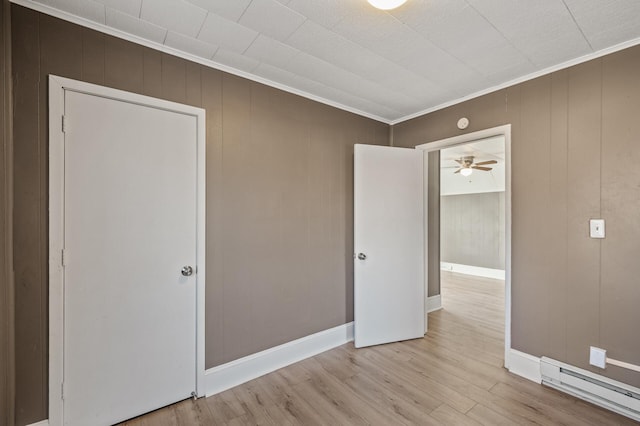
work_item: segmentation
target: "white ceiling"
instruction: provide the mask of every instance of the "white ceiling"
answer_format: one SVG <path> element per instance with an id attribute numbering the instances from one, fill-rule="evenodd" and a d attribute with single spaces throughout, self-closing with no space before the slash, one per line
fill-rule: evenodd
<path id="1" fill-rule="evenodd" d="M 440 150 L 440 186 L 441 196 L 477 193 L 505 191 L 505 139 L 503 135 L 471 142 L 466 144 Z M 480 162 L 490 160 L 497 160 L 497 164 L 485 166 L 492 167 L 491 171 L 474 170 L 471 175 L 467 177 L 455 172 L 460 166 L 455 160 L 467 156 L 474 156 L 474 162 Z"/>
<path id="2" fill-rule="evenodd" d="M 364 0 L 12 0 L 16 3 L 158 48 L 260 81 L 392 124 L 454 102 L 576 61 L 580 58 L 640 42 L 640 0 L 410 0 L 398 9 L 386 12 L 375 9 Z"/>

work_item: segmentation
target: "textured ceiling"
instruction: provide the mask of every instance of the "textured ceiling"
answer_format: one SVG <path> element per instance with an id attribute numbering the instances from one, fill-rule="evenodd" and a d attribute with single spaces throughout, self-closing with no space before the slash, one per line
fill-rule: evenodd
<path id="1" fill-rule="evenodd" d="M 177 50 L 201 62 L 262 81 L 375 118 L 392 123 L 455 101 L 623 43 L 635 44 L 640 35 L 640 0 L 410 0 L 398 9 L 386 12 L 374 9 L 363 0 L 12 0 L 16 3 L 69 19 L 84 18 L 84 25 L 125 36 L 152 46 Z"/>

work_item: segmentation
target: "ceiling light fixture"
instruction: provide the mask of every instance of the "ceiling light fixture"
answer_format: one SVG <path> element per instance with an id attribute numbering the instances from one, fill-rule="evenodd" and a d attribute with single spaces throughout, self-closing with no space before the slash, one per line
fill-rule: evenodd
<path id="1" fill-rule="evenodd" d="M 470 176 L 473 172 L 473 169 L 469 168 L 463 168 L 459 170 L 461 175 L 466 177 Z"/>
<path id="2" fill-rule="evenodd" d="M 406 0 L 367 0 L 371 5 L 379 9 L 384 10 L 390 10 L 396 8 L 400 6 L 406 2 Z"/>

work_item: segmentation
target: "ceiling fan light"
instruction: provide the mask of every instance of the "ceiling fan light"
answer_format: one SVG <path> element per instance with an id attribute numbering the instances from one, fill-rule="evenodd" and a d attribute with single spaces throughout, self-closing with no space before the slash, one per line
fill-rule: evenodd
<path id="1" fill-rule="evenodd" d="M 371 5 L 379 9 L 384 10 L 390 10 L 396 8 L 400 6 L 406 2 L 406 0 L 367 0 Z"/>
<path id="2" fill-rule="evenodd" d="M 460 171 L 460 173 L 461 175 L 466 177 L 471 175 L 473 173 L 473 169 L 469 168 L 462 168 Z"/>

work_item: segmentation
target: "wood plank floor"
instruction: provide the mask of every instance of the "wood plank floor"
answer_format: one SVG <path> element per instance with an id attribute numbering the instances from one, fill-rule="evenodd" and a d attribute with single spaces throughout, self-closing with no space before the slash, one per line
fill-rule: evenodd
<path id="1" fill-rule="evenodd" d="M 473 277 L 442 271 L 443 309 L 429 315 L 429 331 L 426 338 L 356 350 L 352 344 L 347 344 L 272 373 L 220 394 L 195 401 L 187 400 L 126 422 L 129 426 L 196 425 L 441 425 L 629 425 L 638 423 L 554 390 L 536 384 L 509 373 L 503 367 L 504 281 Z"/>

